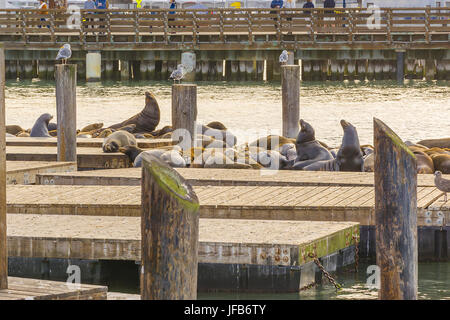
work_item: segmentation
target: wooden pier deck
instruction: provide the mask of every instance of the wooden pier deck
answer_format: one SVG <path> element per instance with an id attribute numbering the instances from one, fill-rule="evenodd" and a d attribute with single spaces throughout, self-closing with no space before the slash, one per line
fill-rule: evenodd
<path id="1" fill-rule="evenodd" d="M 51 162 L 29 161 L 6 161 L 6 184 L 34 184 L 36 181 L 36 177 L 38 174 L 53 173 L 61 173 L 72 172 L 77 170 L 77 164 L 70 162 Z"/>
<path id="2" fill-rule="evenodd" d="M 211 263 L 300 266 L 313 260 L 307 256 L 309 252 L 315 252 L 320 258 L 355 244 L 352 236 L 359 236 L 359 224 L 351 222 L 271 221 L 253 220 L 204 219 L 200 219 L 199 230 L 199 263 Z M 60 215 L 9 214 L 7 221 L 8 243 L 8 256 L 86 259 L 126 260 L 140 261 L 141 243 L 141 223 L 139 217 L 123 217 Z"/>
<path id="3" fill-rule="evenodd" d="M 57 137 L 46 138 L 26 137 L 6 137 L 6 146 L 16 146 L 27 147 L 31 146 L 38 147 L 57 147 Z M 155 148 L 171 146 L 174 142 L 170 139 L 137 139 L 138 147 L 143 148 Z M 77 138 L 77 147 L 96 148 L 101 148 L 104 140 L 103 138 Z"/>
<path id="4" fill-rule="evenodd" d="M 344 186 L 296 186 L 292 187 L 280 186 L 195 186 L 194 189 L 200 200 L 200 217 L 205 218 L 284 220 L 323 221 L 352 221 L 357 222 L 364 226 L 374 225 L 374 188 L 363 186 L 350 187 Z M 17 185 L 7 187 L 7 212 L 14 213 L 101 216 L 133 216 L 137 217 L 141 215 L 141 188 L 137 186 L 66 186 L 48 185 L 22 186 Z M 428 226 L 429 216 L 427 208 L 439 199 L 443 197 L 443 193 L 434 187 L 418 187 L 418 226 Z M 450 219 L 450 211 L 445 211 L 443 223 L 448 223 Z M 431 212 L 433 222 L 438 212 Z"/>
<path id="5" fill-rule="evenodd" d="M 270 170 L 215 169 L 193 168 L 177 168 L 176 170 L 193 185 L 200 186 L 315 186 L 373 186 L 374 182 L 374 177 L 373 173 L 360 172 L 317 172 L 286 170 L 274 171 Z M 37 184 L 76 185 L 133 185 L 135 186 L 140 185 L 141 173 L 141 168 L 125 168 L 121 169 L 110 169 L 69 173 L 41 174 L 37 177 Z M 434 175 L 428 174 L 420 174 L 418 177 L 418 186 L 425 187 L 434 187 Z M 450 175 L 443 175 L 449 179 Z"/>
<path id="6" fill-rule="evenodd" d="M 77 149 L 77 161 L 79 169 L 101 169 L 122 168 L 126 168 L 130 167 L 129 157 L 121 153 L 104 153 L 101 148 L 79 147 Z M 6 159 L 10 161 L 57 161 L 57 147 L 36 147 L 30 146 L 26 147 L 22 146 L 6 146 Z"/>
<path id="7" fill-rule="evenodd" d="M 31 279 L 27 278 L 8 277 L 8 289 L 0 289 L 0 300 L 107 300 L 107 287 L 103 286 L 99 286 L 80 284 L 78 288 L 68 285 L 64 282 Z"/>

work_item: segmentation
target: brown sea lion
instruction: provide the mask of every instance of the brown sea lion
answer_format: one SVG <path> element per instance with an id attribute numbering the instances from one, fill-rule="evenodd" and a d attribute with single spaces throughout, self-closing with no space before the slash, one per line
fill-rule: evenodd
<path id="1" fill-rule="evenodd" d="M 94 123 L 89 125 L 88 125 L 84 127 L 79 131 L 83 132 L 89 132 L 100 129 L 103 127 L 103 123 Z"/>
<path id="2" fill-rule="evenodd" d="M 108 129 L 103 130 L 95 137 L 101 138 L 105 138 L 112 134 L 113 132 L 112 130 L 108 128 Z M 93 137 L 95 136 L 93 135 L 92 135 Z"/>
<path id="3" fill-rule="evenodd" d="M 417 143 L 418 144 L 425 146 L 429 148 L 437 147 L 440 148 L 450 148 L 450 138 L 442 138 L 440 139 L 430 139 L 422 140 Z"/>
<path id="4" fill-rule="evenodd" d="M 57 137 L 57 130 L 51 130 L 53 131 L 49 131 L 49 135 L 53 137 Z"/>
<path id="5" fill-rule="evenodd" d="M 148 92 L 145 92 L 145 106 L 143 110 L 139 113 L 128 119 L 120 123 L 115 124 L 108 127 L 111 129 L 118 129 L 127 125 L 132 124 L 136 124 L 135 132 L 144 133 L 149 133 L 155 130 L 160 121 L 160 109 L 158 104 L 154 95 Z"/>
<path id="6" fill-rule="evenodd" d="M 287 138 L 283 136 L 275 135 L 268 135 L 270 136 L 260 138 L 253 142 L 249 144 L 249 147 L 259 147 L 269 150 L 267 149 L 272 149 L 272 150 L 276 149 L 276 148 L 288 143 L 294 143 L 295 145 L 295 139 Z"/>
<path id="7" fill-rule="evenodd" d="M 417 173 L 422 174 L 432 174 L 435 172 L 434 165 L 432 158 L 425 153 L 421 151 L 413 151 L 413 152 L 416 157 L 417 165 Z"/>
<path id="8" fill-rule="evenodd" d="M 440 171 L 444 174 L 450 174 L 450 155 L 448 154 L 433 154 L 430 156 L 433 161 L 434 167 L 435 170 Z"/>
<path id="9" fill-rule="evenodd" d="M 217 140 L 221 140 L 225 142 L 228 146 L 233 147 L 236 145 L 237 141 L 237 137 L 229 131 L 227 130 L 221 130 L 209 127 L 205 125 L 200 125 L 200 123 L 197 127 L 197 132 L 200 134 L 208 136 L 213 137 Z"/>
<path id="10" fill-rule="evenodd" d="M 221 130 L 227 130 L 227 127 L 226 129 L 225 125 L 218 121 L 215 121 L 208 123 L 207 126 L 214 129 Z"/>
<path id="11" fill-rule="evenodd" d="M 134 133 L 135 132 L 136 124 L 130 124 L 128 125 L 117 129 L 117 131 L 126 131 L 130 133 Z"/>
<path id="12" fill-rule="evenodd" d="M 8 133 L 15 136 L 20 133 L 26 131 L 18 125 L 7 125 L 6 128 L 6 133 Z"/>
<path id="13" fill-rule="evenodd" d="M 172 132 L 174 131 L 172 127 L 173 126 L 165 126 L 161 129 L 157 130 L 150 133 L 153 137 L 159 137 L 167 133 Z"/>
<path id="14" fill-rule="evenodd" d="M 113 133 L 104 139 L 103 143 L 102 148 L 105 153 L 114 152 L 118 152 L 121 147 L 133 146 L 137 146 L 137 142 L 135 137 L 130 133 L 126 131 L 121 131 L 121 130 Z"/>
<path id="15" fill-rule="evenodd" d="M 18 134 L 17 133 L 17 137 L 30 137 L 30 134 L 24 131 Z"/>

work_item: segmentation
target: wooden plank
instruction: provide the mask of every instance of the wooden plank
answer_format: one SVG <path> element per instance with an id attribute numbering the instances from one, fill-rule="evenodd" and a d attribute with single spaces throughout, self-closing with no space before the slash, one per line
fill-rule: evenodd
<path id="1" fill-rule="evenodd" d="M 348 172 L 318 172 L 283 170 L 277 171 L 270 175 L 262 175 L 259 170 L 225 169 L 180 168 L 177 171 L 193 185 L 240 186 L 262 186 L 266 185 L 277 186 L 373 186 L 373 173 L 360 172 L 356 173 Z M 140 180 L 141 172 L 140 168 L 127 168 L 125 169 L 82 171 L 73 173 L 52 175 L 42 175 L 41 179 L 42 183 L 48 180 L 53 179 L 54 184 L 99 185 L 140 185 Z M 434 186 L 434 175 L 430 174 L 420 174 L 418 177 L 418 186 Z M 443 175 L 449 179 L 450 175 Z"/>
<path id="2" fill-rule="evenodd" d="M 6 137 L 6 146 L 25 146 L 48 147 L 57 147 L 57 138 L 53 137 L 48 138 L 34 137 Z M 137 139 L 138 147 L 143 148 L 153 148 L 166 147 L 172 145 L 171 139 Z M 103 138 L 77 138 L 77 146 L 82 147 L 101 148 L 104 140 Z"/>
<path id="3" fill-rule="evenodd" d="M 34 184 L 36 181 L 36 176 L 39 174 L 44 174 L 65 173 L 77 171 L 77 167 L 76 163 L 70 162 L 51 162 L 29 161 L 6 161 L 6 184 Z"/>
<path id="4" fill-rule="evenodd" d="M 79 147 L 77 149 L 77 158 L 78 168 L 123 168 L 130 167 L 129 157 L 121 153 L 104 153 L 102 149 Z M 57 152 L 56 147 L 32 147 L 6 146 L 6 159 L 13 161 L 57 161 Z"/>
<path id="5" fill-rule="evenodd" d="M 257 220 L 200 219 L 199 240 L 199 263 L 245 263 L 261 265 L 302 265 L 306 261 L 300 261 L 299 251 L 309 250 L 316 245 L 319 256 L 324 256 L 353 244 L 350 234 L 359 234 L 359 224 L 350 222 L 269 221 Z M 19 214 L 8 217 L 8 242 L 9 256 L 123 260 L 140 260 L 140 217 L 92 217 L 49 215 L 23 215 Z M 262 251 L 266 253 L 265 257 L 261 258 Z"/>
<path id="6" fill-rule="evenodd" d="M 296 186 L 292 187 L 280 186 L 211 186 L 207 187 L 199 186 L 194 186 L 194 190 L 200 199 L 200 217 L 205 218 L 261 219 L 282 220 L 301 220 L 322 221 L 326 220 L 339 221 L 354 221 L 366 225 L 373 225 L 374 198 L 373 187 L 319 186 Z M 12 214 L 22 213 L 33 214 L 68 215 L 140 217 L 141 213 L 141 188 L 137 186 L 97 186 L 9 185 L 7 189 L 7 211 Z M 425 210 L 429 204 L 442 197 L 442 193 L 434 187 L 424 187 L 419 189 L 418 198 L 423 199 L 419 204 L 418 208 L 422 210 L 419 216 L 425 218 Z M 421 225 L 426 225 L 424 221 Z"/>
<path id="7" fill-rule="evenodd" d="M 31 279 L 14 277 L 8 277 L 9 288 L 0 290 L 0 300 L 81 300 L 106 300 L 107 296 L 107 287 L 82 284 L 75 286 L 71 286 L 64 282 Z"/>

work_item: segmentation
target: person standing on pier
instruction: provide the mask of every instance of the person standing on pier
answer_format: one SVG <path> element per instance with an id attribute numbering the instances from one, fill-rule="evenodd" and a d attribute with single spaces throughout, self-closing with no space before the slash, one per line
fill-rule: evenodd
<path id="1" fill-rule="evenodd" d="M 46 2 L 44 1 L 46 0 L 40 0 L 39 10 L 39 14 L 47 15 L 48 13 L 48 7 Z M 45 18 L 41 18 L 40 21 L 46 21 L 46 19 Z M 41 25 L 37 26 L 40 28 L 41 28 Z M 47 25 L 47 28 L 49 28 L 49 25 Z"/>
<path id="2" fill-rule="evenodd" d="M 283 0 L 272 0 L 270 7 L 273 8 L 277 8 L 279 9 L 283 8 Z M 271 14 L 277 14 L 277 11 L 270 11 Z M 274 18 L 274 21 L 277 21 L 278 19 L 279 18 Z M 277 29 L 277 24 L 275 24 L 275 29 Z"/>
<path id="3" fill-rule="evenodd" d="M 86 0 L 84 4 L 84 9 L 89 10 L 87 9 L 96 9 L 96 5 L 94 1 L 92 0 Z M 89 28 L 89 24 L 87 24 L 95 19 L 91 18 L 86 18 L 87 28 L 87 29 Z M 87 14 L 93 14 L 93 12 L 90 12 L 88 11 Z M 91 25 L 91 28 L 94 28 L 94 25 Z"/>
<path id="4" fill-rule="evenodd" d="M 313 5 L 312 0 L 307 0 L 307 1 L 303 6 L 303 8 L 314 8 L 314 3 Z M 305 14 L 311 14 L 311 11 L 304 11 Z"/>
<path id="5" fill-rule="evenodd" d="M 170 0 L 170 9 L 175 9 L 177 8 L 177 4 L 175 0 Z M 169 11 L 170 16 L 175 14 L 175 11 Z M 168 19 L 169 23 L 171 21 L 175 21 L 175 19 L 174 18 L 170 18 Z M 169 25 L 169 28 L 171 28 L 175 26 Z M 170 33 L 174 33 L 176 32 L 172 32 Z"/>
<path id="6" fill-rule="evenodd" d="M 327 17 L 324 18 L 325 21 L 335 20 L 335 18 L 330 16 L 334 16 L 334 10 L 325 10 L 324 12 Z M 324 8 L 335 8 L 335 4 L 336 5 L 334 0 L 325 0 L 324 3 Z M 333 25 L 332 23 L 331 27 L 335 27 L 334 23 Z"/>
<path id="7" fill-rule="evenodd" d="M 104 10 L 108 9 L 109 5 L 108 1 L 106 0 L 96 0 L 95 5 L 97 10 L 98 9 L 104 9 Z M 101 18 L 100 18 L 100 19 L 98 20 L 102 22 L 106 20 Z M 100 28 L 105 28 L 105 26 L 104 25 L 100 25 Z M 101 12 L 97 12 L 97 14 L 102 14 Z M 100 34 L 102 34 L 101 32 Z"/>

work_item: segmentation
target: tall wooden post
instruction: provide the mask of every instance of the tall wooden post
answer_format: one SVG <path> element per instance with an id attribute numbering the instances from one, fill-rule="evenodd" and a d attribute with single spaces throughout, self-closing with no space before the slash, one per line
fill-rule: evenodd
<path id="1" fill-rule="evenodd" d="M 0 44 L 0 289 L 5 289 L 9 286 L 7 282 L 8 270 L 7 244 L 6 243 L 7 239 L 6 226 L 6 143 L 5 138 L 6 134 L 5 119 L 5 60 L 3 44 Z"/>
<path id="2" fill-rule="evenodd" d="M 187 130 L 182 134 L 183 140 L 183 149 L 189 149 L 194 146 L 193 142 L 195 138 L 195 125 L 197 117 L 197 86 L 194 84 L 174 84 L 172 87 L 172 126 L 174 130 L 181 129 Z M 173 135 L 174 140 L 178 140 L 179 135 Z"/>
<path id="3" fill-rule="evenodd" d="M 296 65 L 284 65 L 282 68 L 282 135 L 289 138 L 295 138 L 298 134 L 299 129 L 298 124 L 300 116 L 300 66 Z"/>
<path id="4" fill-rule="evenodd" d="M 77 159 L 76 123 L 76 65 L 72 64 L 60 64 L 56 66 L 55 74 L 56 88 L 57 125 L 57 161 L 67 161 L 76 162 Z"/>
<path id="5" fill-rule="evenodd" d="M 397 53 L 397 76 L 396 76 L 398 85 L 399 84 L 403 84 L 404 82 L 404 74 L 405 56 L 405 51 L 400 50 L 400 51 L 395 52 Z"/>
<path id="6" fill-rule="evenodd" d="M 197 295 L 198 243 L 199 231 L 199 204 L 198 199 L 191 185 L 186 182 L 183 177 L 168 165 L 155 157 L 145 154 L 143 158 L 142 181 L 142 190 L 141 243 L 142 249 L 141 296 L 142 300 L 169 300 L 196 299 Z"/>
<path id="7" fill-rule="evenodd" d="M 415 156 L 396 134 L 380 120 L 374 118 L 374 146 L 376 151 L 375 158 L 375 206 L 376 238 L 376 256 L 377 264 L 380 269 L 380 283 L 379 298 L 383 300 L 405 299 L 410 300 L 417 299 L 418 271 L 417 222 L 417 172 Z"/>

